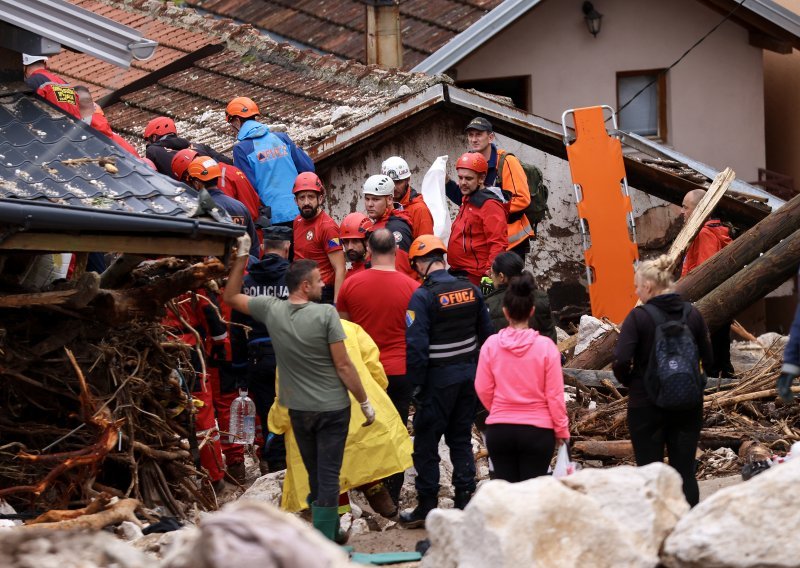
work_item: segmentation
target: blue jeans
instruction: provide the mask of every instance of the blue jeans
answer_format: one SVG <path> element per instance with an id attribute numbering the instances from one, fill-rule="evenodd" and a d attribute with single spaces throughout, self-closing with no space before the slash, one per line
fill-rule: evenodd
<path id="1" fill-rule="evenodd" d="M 334 507 L 338 505 L 340 488 L 339 480 L 350 419 L 350 405 L 344 409 L 326 412 L 289 410 L 289 414 L 293 430 L 303 462 L 308 473 L 310 490 L 308 501 L 322 507 Z"/>
<path id="2" fill-rule="evenodd" d="M 416 488 L 419 496 L 438 496 L 439 486 L 439 463 L 438 444 L 443 434 L 450 451 L 450 455 L 453 466 L 452 483 L 455 489 L 461 491 L 474 491 L 476 486 L 475 476 L 476 470 L 472 451 L 471 430 L 477 407 L 477 398 L 472 381 L 464 381 L 444 386 L 427 385 L 421 395 L 421 401 L 414 417 L 414 441 L 413 462 L 417 471 Z"/>

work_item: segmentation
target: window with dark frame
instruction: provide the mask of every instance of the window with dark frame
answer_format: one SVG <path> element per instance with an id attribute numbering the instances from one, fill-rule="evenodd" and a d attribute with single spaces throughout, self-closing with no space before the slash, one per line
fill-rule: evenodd
<path id="1" fill-rule="evenodd" d="M 617 72 L 617 109 L 627 104 L 618 114 L 619 128 L 639 135 L 666 141 L 667 137 L 666 118 L 666 75 L 661 73 L 664 70 L 649 70 L 645 71 Z M 646 89 L 636 96 L 642 88 Z"/>

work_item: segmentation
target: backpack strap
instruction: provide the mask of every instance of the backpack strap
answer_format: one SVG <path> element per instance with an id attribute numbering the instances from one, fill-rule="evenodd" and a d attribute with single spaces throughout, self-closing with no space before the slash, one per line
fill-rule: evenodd
<path id="1" fill-rule="evenodd" d="M 681 323 L 685 325 L 686 324 L 687 324 L 689 314 L 691 313 L 692 305 L 690 302 L 685 302 L 682 310 Z"/>
<path id="2" fill-rule="evenodd" d="M 495 181 L 494 185 L 497 187 L 502 189 L 502 174 L 503 168 L 505 164 L 506 158 L 514 155 L 507 152 L 500 153 L 498 149 L 498 162 L 496 168 Z"/>
<path id="3" fill-rule="evenodd" d="M 666 317 L 662 310 L 653 305 L 645 303 L 641 307 L 652 319 L 655 327 L 659 326 L 666 321 Z"/>

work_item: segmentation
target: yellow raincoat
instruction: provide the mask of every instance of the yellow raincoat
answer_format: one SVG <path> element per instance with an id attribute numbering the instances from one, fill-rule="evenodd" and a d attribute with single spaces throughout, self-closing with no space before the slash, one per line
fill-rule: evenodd
<path id="1" fill-rule="evenodd" d="M 345 341 L 346 350 L 358 373 L 368 397 L 376 412 L 376 421 L 371 425 L 363 428 L 364 417 L 356 400 L 350 393 L 352 409 L 343 462 L 340 474 L 340 490 L 343 492 L 406 470 L 412 466 L 412 443 L 407 430 L 386 392 L 388 381 L 379 357 L 378 347 L 367 333 L 358 325 L 342 319 L 342 324 L 347 337 Z M 268 426 L 271 432 L 285 435 L 287 469 L 283 487 L 281 508 L 294 513 L 308 507 L 305 500 L 309 492 L 308 476 L 292 431 L 288 410 L 279 404 L 277 398 L 269 412 Z"/>

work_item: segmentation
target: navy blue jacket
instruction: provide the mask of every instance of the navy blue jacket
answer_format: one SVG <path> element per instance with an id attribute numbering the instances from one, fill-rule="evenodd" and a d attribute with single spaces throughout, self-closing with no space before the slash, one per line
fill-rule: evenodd
<path id="1" fill-rule="evenodd" d="M 407 377 L 413 384 L 418 385 L 434 382 L 439 386 L 446 386 L 468 380 L 474 380 L 476 365 L 479 352 L 476 351 L 474 362 L 434 367 L 429 375 L 429 346 L 431 322 L 431 316 L 434 312 L 434 293 L 424 285 L 416 289 L 409 302 L 406 318 L 407 327 L 406 331 Z M 479 306 L 478 315 L 475 322 L 475 331 L 478 338 L 479 347 L 494 331 L 483 297 L 476 287 L 476 293 Z M 443 269 L 430 272 L 425 282 L 451 282 L 458 279 Z"/>
<path id="2" fill-rule="evenodd" d="M 213 199 L 215 203 L 225 210 L 236 224 L 244 226 L 251 239 L 251 247 L 249 252 L 250 256 L 260 258 L 260 244 L 256 233 L 254 224 L 246 206 L 239 201 L 225 194 L 218 188 L 214 187 L 207 190 L 209 194 Z"/>

